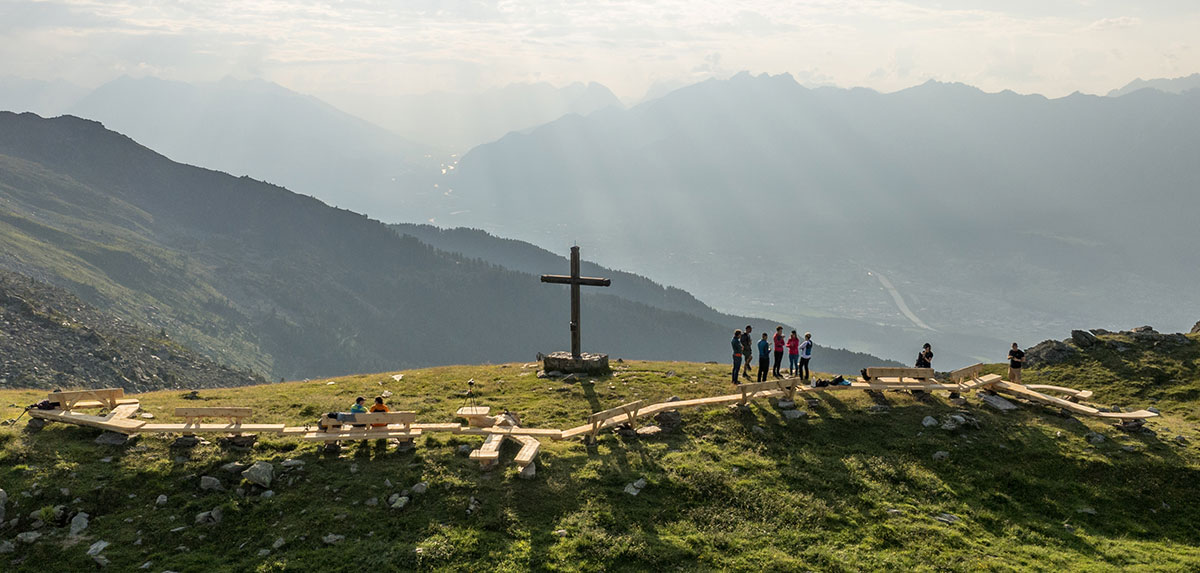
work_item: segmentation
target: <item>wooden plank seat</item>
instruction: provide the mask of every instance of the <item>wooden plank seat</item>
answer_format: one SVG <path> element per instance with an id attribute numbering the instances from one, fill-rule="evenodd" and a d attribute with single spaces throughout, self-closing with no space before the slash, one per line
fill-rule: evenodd
<path id="1" fill-rule="evenodd" d="M 132 407 L 132 411 L 126 412 L 115 410 L 107 416 L 99 416 L 80 413 L 67 410 L 44 410 L 32 409 L 28 410 L 29 415 L 34 418 L 96 428 L 129 435 L 137 433 L 139 428 L 146 424 L 142 421 L 130 419 L 126 416 L 137 410 L 136 405 L 122 405 L 117 408 L 127 408 Z"/>
<path id="2" fill-rule="evenodd" d="M 632 426 L 636 426 L 636 420 L 639 409 L 645 404 L 645 400 L 638 400 L 612 408 L 591 414 L 588 419 L 588 423 L 591 429 L 590 435 L 594 438 L 606 423 L 612 422 L 609 426 L 621 423 L 628 423 Z M 619 420 L 615 422 L 611 421 Z"/>
<path id="3" fill-rule="evenodd" d="M 1070 388 L 1052 385 L 1033 384 L 1029 384 L 1024 386 L 1029 389 L 1044 393 L 1047 392 L 1054 392 L 1068 395 L 1068 400 L 1083 399 L 1089 398 L 1093 396 L 1092 390 L 1078 390 Z"/>
<path id="4" fill-rule="evenodd" d="M 307 441 L 324 441 L 382 439 L 388 438 L 409 439 L 420 435 L 424 430 L 412 427 L 416 417 L 416 412 L 376 412 L 378 413 L 357 414 L 344 421 L 326 417 L 321 418 L 318 425 L 320 430 L 304 434 L 302 438 Z"/>
<path id="5" fill-rule="evenodd" d="M 467 406 L 459 408 L 456 412 L 456 416 L 466 419 L 469 426 L 476 427 L 489 427 L 495 424 L 496 419 L 490 416 L 490 407 L 484 406 Z"/>
<path id="6" fill-rule="evenodd" d="M 492 434 L 485 438 L 483 445 L 469 454 L 469 460 L 477 461 L 485 468 L 489 467 L 495 463 L 499 457 L 499 450 L 505 438 L 503 434 Z"/>
<path id="7" fill-rule="evenodd" d="M 497 426 L 486 428 L 463 428 L 455 433 L 462 435 L 489 436 L 490 435 L 517 436 L 546 437 L 554 439 L 561 439 L 563 431 L 558 429 L 528 428 L 517 426 Z"/>
<path id="8" fill-rule="evenodd" d="M 1002 379 L 999 375 L 992 374 L 982 375 L 983 363 L 976 364 L 955 370 L 949 373 L 950 380 L 961 387 L 961 391 L 967 391 L 988 386 Z"/>
<path id="9" fill-rule="evenodd" d="M 137 404 L 138 400 L 131 398 L 124 398 L 124 390 L 120 388 L 107 388 L 103 389 L 95 389 L 71 391 L 57 391 L 48 393 L 48 400 L 52 402 L 59 402 L 61 410 L 67 410 L 91 408 L 107 408 L 111 410 L 122 404 Z"/>
<path id="10" fill-rule="evenodd" d="M 528 436 L 517 436 L 516 439 L 523 445 L 514 460 L 518 467 L 522 469 L 532 463 L 540 450 L 540 442 L 535 438 Z"/>
<path id="11" fill-rule="evenodd" d="M 468 428 L 458 423 L 414 423 L 409 426 L 414 429 L 419 429 L 428 432 L 445 432 L 460 433 Z"/>
<path id="12" fill-rule="evenodd" d="M 895 378 L 901 384 L 905 378 L 913 379 L 915 382 L 922 383 L 927 380 L 933 380 L 935 375 L 934 370 L 930 368 L 877 367 L 869 367 L 865 369 L 867 377 L 871 379 L 865 382 L 871 382 L 877 379 Z"/>
<path id="13" fill-rule="evenodd" d="M 795 391 L 795 385 L 800 379 L 784 379 L 754 383 L 739 384 L 738 389 L 741 397 L 739 403 L 744 404 L 749 400 L 762 397 L 767 397 L 769 392 L 769 396 L 774 396 L 781 393 L 790 397 L 794 395 Z"/>
<path id="14" fill-rule="evenodd" d="M 286 424 L 207 423 L 198 423 L 170 424 L 145 424 L 139 429 L 139 433 L 180 433 L 186 435 L 201 433 L 231 433 L 235 434 L 252 433 L 283 433 Z"/>
<path id="15" fill-rule="evenodd" d="M 1142 419 L 1159 416 L 1157 414 L 1144 410 L 1132 412 L 1103 412 L 1098 409 L 1041 393 L 1021 385 L 1002 381 L 996 383 L 992 386 L 994 390 L 1007 393 L 1047 404 L 1057 406 L 1073 413 L 1095 417 L 1118 419 Z"/>

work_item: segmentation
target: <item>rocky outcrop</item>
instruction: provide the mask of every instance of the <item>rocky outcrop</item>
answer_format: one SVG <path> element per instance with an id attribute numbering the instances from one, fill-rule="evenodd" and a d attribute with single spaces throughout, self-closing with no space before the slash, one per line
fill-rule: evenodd
<path id="1" fill-rule="evenodd" d="M 1190 334 L 1200 334 L 1200 321 L 1198 321 L 1192 328 L 1190 332 Z"/>
<path id="2" fill-rule="evenodd" d="M 1080 352 L 1077 348 L 1061 341 L 1053 340 L 1046 340 L 1027 350 L 1024 365 L 1029 368 L 1035 368 L 1048 365 L 1058 364 L 1066 361 Z"/>

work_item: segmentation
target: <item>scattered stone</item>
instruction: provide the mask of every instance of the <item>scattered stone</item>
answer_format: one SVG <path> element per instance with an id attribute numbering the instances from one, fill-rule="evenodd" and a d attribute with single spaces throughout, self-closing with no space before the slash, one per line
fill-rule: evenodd
<path id="1" fill-rule="evenodd" d="M 411 493 L 415 495 L 420 495 L 426 493 L 428 486 L 428 482 L 420 482 L 411 487 Z"/>
<path id="2" fill-rule="evenodd" d="M 1084 437 L 1089 443 L 1094 444 L 1099 444 L 1105 441 L 1105 436 L 1096 432 L 1088 432 Z"/>
<path id="3" fill-rule="evenodd" d="M 885 404 L 875 404 L 868 407 L 868 412 L 873 413 L 886 413 L 890 411 L 891 407 Z"/>
<path id="4" fill-rule="evenodd" d="M 622 423 L 614 428 L 613 432 L 623 437 L 631 438 L 637 436 L 637 432 L 635 428 L 631 426 L 627 423 Z"/>
<path id="5" fill-rule="evenodd" d="M 217 478 L 209 476 L 202 476 L 200 480 L 200 488 L 205 491 L 222 491 L 225 489 Z"/>
<path id="6" fill-rule="evenodd" d="M 321 538 L 324 543 L 328 545 L 339 543 L 345 540 L 345 536 L 331 533 Z"/>
<path id="7" fill-rule="evenodd" d="M 349 467 L 349 472 L 352 474 L 356 474 L 359 470 L 357 463 L 351 463 Z"/>
<path id="8" fill-rule="evenodd" d="M 129 438 L 124 434 L 113 432 L 105 431 L 93 441 L 98 444 L 118 446 L 126 444 Z"/>
<path id="9" fill-rule="evenodd" d="M 562 378 L 562 382 L 567 383 L 575 382 L 579 380 L 579 376 L 574 373 L 568 375 Z"/>
<path id="10" fill-rule="evenodd" d="M 466 511 L 467 515 L 470 515 L 477 511 L 482 506 L 482 502 L 473 496 L 470 497 L 468 507 Z"/>
<path id="11" fill-rule="evenodd" d="M 682 401 L 682 399 L 678 396 L 671 396 L 665 401 L 668 402 L 675 402 Z"/>
<path id="12" fill-rule="evenodd" d="M 342 449 L 339 443 L 333 442 L 327 442 L 323 448 L 323 453 L 331 455 L 335 455 L 340 453 Z"/>
<path id="13" fill-rule="evenodd" d="M 4 541 L 0 541 L 0 554 L 11 553 L 15 551 L 15 545 L 10 541 L 6 540 Z"/>
<path id="14" fill-rule="evenodd" d="M 758 425 L 754 425 L 750 428 L 752 432 L 761 436 L 765 436 L 766 432 L 764 428 Z"/>
<path id="15" fill-rule="evenodd" d="M 194 447 L 200 443 L 200 439 L 195 436 L 180 436 L 173 441 L 170 447 L 173 448 L 190 448 Z"/>
<path id="16" fill-rule="evenodd" d="M 645 488 L 647 484 L 647 480 L 643 477 L 633 482 L 634 487 L 638 488 L 639 490 Z"/>
<path id="17" fill-rule="evenodd" d="M 800 410 L 786 410 L 782 412 L 783 417 L 788 420 L 792 420 L 806 418 L 808 414 L 806 411 Z"/>
<path id="18" fill-rule="evenodd" d="M 28 531 L 17 534 L 16 539 L 22 543 L 31 544 L 37 541 L 42 535 L 40 532 L 32 531 Z"/>
<path id="19" fill-rule="evenodd" d="M 641 490 L 633 486 L 632 482 L 626 486 L 624 490 L 625 493 L 633 496 L 637 496 Z"/>
<path id="20" fill-rule="evenodd" d="M 1077 509 L 1077 513 L 1092 515 L 1096 515 L 1097 511 L 1091 507 L 1082 507 Z"/>
<path id="21" fill-rule="evenodd" d="M 4 489 L 0 488 L 0 522 L 3 522 L 5 518 L 8 495 Z"/>
<path id="22" fill-rule="evenodd" d="M 649 425 L 640 427 L 636 431 L 636 435 L 639 437 L 651 437 L 656 435 L 662 432 L 662 430 L 659 426 L 653 425 Z"/>
<path id="23" fill-rule="evenodd" d="M 284 546 L 286 542 L 283 537 L 278 537 L 272 545 L 272 549 L 277 550 Z"/>
<path id="24" fill-rule="evenodd" d="M 264 549 L 266 548 L 259 550 L 260 551 L 256 554 L 260 557 L 265 557 L 270 555 L 271 551 L 270 549 Z"/>
<path id="25" fill-rule="evenodd" d="M 987 405 L 999 411 L 1009 411 L 1019 409 L 1016 405 L 1010 401 L 1000 396 L 988 394 L 985 393 L 980 396 L 980 400 Z"/>
<path id="26" fill-rule="evenodd" d="M 393 501 L 390 500 L 389 506 L 393 509 L 403 509 L 409 502 L 411 498 L 404 496 L 399 496 L 398 494 L 394 494 L 392 497 L 396 499 Z"/>
<path id="27" fill-rule="evenodd" d="M 153 419 L 156 417 L 151 413 L 143 413 L 139 416 L 144 419 Z"/>
<path id="28" fill-rule="evenodd" d="M 926 416 L 922 421 L 922 425 L 925 427 L 933 427 L 938 425 L 939 423 L 937 419 L 931 416 Z"/>
<path id="29" fill-rule="evenodd" d="M 257 443 L 258 435 L 248 434 L 250 435 L 239 435 L 226 437 L 219 440 L 221 447 L 242 451 L 250 450 Z"/>
<path id="30" fill-rule="evenodd" d="M 1147 408 L 1147 411 L 1157 414 L 1161 414 L 1160 410 L 1157 408 L 1152 406 Z"/>
<path id="31" fill-rule="evenodd" d="M 781 410 L 789 410 L 795 408 L 795 402 L 791 400 L 780 400 L 776 402 L 776 407 Z"/>
<path id="32" fill-rule="evenodd" d="M 890 508 L 885 511 L 890 515 L 902 515 L 905 513 L 903 510 L 896 508 Z"/>
<path id="33" fill-rule="evenodd" d="M 104 549 L 110 545 L 110 543 L 103 540 L 99 540 L 92 544 L 87 551 L 87 555 L 92 556 L 96 556 L 100 554 Z"/>
<path id="34" fill-rule="evenodd" d="M 273 498 L 277 494 L 272 490 L 266 490 L 261 493 L 259 497 L 264 500 Z"/>
<path id="35" fill-rule="evenodd" d="M 531 462 L 519 470 L 518 475 L 519 478 L 528 480 L 533 479 L 536 475 L 536 462 Z"/>
<path id="36" fill-rule="evenodd" d="M 109 560 L 105 556 L 101 555 L 93 555 L 92 559 L 98 566 L 103 567 L 107 566 L 109 564 Z"/>
<path id="37" fill-rule="evenodd" d="M 367 499 L 363 504 L 369 507 L 374 507 L 378 505 L 378 498 L 374 497 Z"/>
<path id="38" fill-rule="evenodd" d="M 252 483 L 264 488 L 269 488 L 272 482 L 274 475 L 274 469 L 272 464 L 262 461 L 257 461 L 252 466 L 241 473 L 243 478 Z"/>
<path id="39" fill-rule="evenodd" d="M 222 516 L 221 510 L 217 507 L 212 510 L 199 513 L 195 516 L 195 524 L 215 524 L 220 523 Z"/>
<path id="40" fill-rule="evenodd" d="M 457 452 L 460 455 L 469 455 L 473 449 L 471 445 L 466 444 L 458 445 Z"/>
<path id="41" fill-rule="evenodd" d="M 249 467 L 249 465 L 238 462 L 230 462 L 221 466 L 222 470 L 229 473 L 240 473 Z"/>
<path id="42" fill-rule="evenodd" d="M 553 532 L 554 535 L 558 537 L 566 537 L 568 534 L 567 530 L 563 529 L 558 529 Z"/>
<path id="43" fill-rule="evenodd" d="M 1179 445 L 1187 445 L 1189 442 L 1185 436 L 1181 435 L 1178 435 L 1173 438 L 1174 442 Z"/>
<path id="44" fill-rule="evenodd" d="M 288 469 L 303 469 L 305 462 L 301 460 L 291 459 L 287 459 L 280 463 L 281 467 Z"/>
<path id="45" fill-rule="evenodd" d="M 935 520 L 948 524 L 952 524 L 956 523 L 962 519 L 954 515 L 946 513 L 941 513 L 935 517 Z"/>
<path id="46" fill-rule="evenodd" d="M 160 494 L 156 499 L 155 503 L 157 506 L 161 506 L 165 505 L 168 501 L 168 497 L 164 494 Z"/>
<path id="47" fill-rule="evenodd" d="M 733 404 L 729 406 L 729 409 L 736 414 L 749 414 L 752 410 L 748 404 Z"/>
<path id="48" fill-rule="evenodd" d="M 33 432 L 39 431 L 44 428 L 47 423 L 44 419 L 36 418 L 30 418 L 25 427 L 26 431 Z"/>
<path id="49" fill-rule="evenodd" d="M 950 455 L 948 451 L 936 451 L 931 458 L 936 461 L 940 461 L 948 459 Z"/>
<path id="50" fill-rule="evenodd" d="M 654 416 L 654 420 L 658 426 L 665 432 L 672 432 L 679 428 L 682 424 L 682 415 L 676 410 L 669 410 L 659 412 Z"/>
<path id="51" fill-rule="evenodd" d="M 89 515 L 85 512 L 80 512 L 71 520 L 69 534 L 75 536 L 87 529 L 89 525 Z"/>

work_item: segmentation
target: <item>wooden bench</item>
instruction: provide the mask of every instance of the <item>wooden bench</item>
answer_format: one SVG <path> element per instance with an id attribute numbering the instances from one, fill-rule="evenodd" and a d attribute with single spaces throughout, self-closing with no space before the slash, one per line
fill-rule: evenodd
<path id="1" fill-rule="evenodd" d="M 121 404 L 112 409 L 108 415 L 103 417 L 75 412 L 68 410 L 44 410 L 32 409 L 28 410 L 29 415 L 34 418 L 96 428 L 129 435 L 137 433 L 146 424 L 142 421 L 128 418 L 137 412 L 138 406 L 135 402 L 134 404 Z"/>
<path id="2" fill-rule="evenodd" d="M 1024 386 L 1028 389 L 1040 392 L 1055 392 L 1068 395 L 1066 399 L 1073 402 L 1078 400 L 1092 397 L 1094 393 L 1090 390 L 1077 390 L 1065 387 L 1051 385 L 1029 384 Z"/>
<path id="3" fill-rule="evenodd" d="M 533 462 L 540 449 L 540 442 L 535 438 L 528 436 L 516 436 L 516 438 L 522 445 L 522 447 L 516 456 L 514 460 L 518 467 L 523 470 L 527 466 Z"/>
<path id="4" fill-rule="evenodd" d="M 1132 412 L 1103 412 L 1098 409 L 1055 397 L 1046 395 L 1018 384 L 1002 381 L 996 383 L 992 386 L 994 390 L 1056 406 L 1073 413 L 1102 418 L 1121 419 L 1144 419 L 1158 416 L 1158 414 L 1144 410 Z"/>
<path id="5" fill-rule="evenodd" d="M 466 419 L 469 426 L 476 427 L 489 427 L 495 424 L 495 418 L 489 416 L 490 411 L 490 407 L 484 406 L 466 406 L 459 408 L 456 412 L 456 416 Z"/>
<path id="6" fill-rule="evenodd" d="M 483 445 L 469 454 L 469 459 L 480 463 L 482 468 L 486 469 L 495 464 L 499 458 L 499 450 L 505 438 L 503 434 L 490 434 L 485 439 Z"/>
<path id="7" fill-rule="evenodd" d="M 626 404 L 591 414 L 588 419 L 588 423 L 590 427 L 589 435 L 594 439 L 602 428 L 609 424 L 610 420 L 617 419 L 624 415 L 626 422 L 632 426 L 636 426 L 637 411 L 645 404 L 645 400 L 638 400 Z"/>
<path id="8" fill-rule="evenodd" d="M 784 393 L 790 401 L 794 399 L 795 385 L 799 380 L 798 378 L 777 380 L 754 383 L 739 384 L 738 389 L 741 395 L 740 404 L 746 404 L 748 400 L 756 398 L 758 393 L 763 392 L 771 392 L 780 391 Z"/>
<path id="9" fill-rule="evenodd" d="M 388 438 L 411 439 L 421 434 L 423 429 L 412 427 L 416 417 L 416 412 L 378 412 L 352 415 L 352 420 L 340 421 L 333 418 L 322 417 L 318 425 L 322 430 L 305 434 L 302 439 L 309 441 L 327 441 L 381 439 Z"/>
<path id="10" fill-rule="evenodd" d="M 895 379 L 895 383 L 899 383 L 903 384 L 905 378 L 913 379 L 917 383 L 923 383 L 927 380 L 932 380 L 935 374 L 933 368 L 913 368 L 891 367 L 868 367 L 866 373 L 868 378 L 867 382 L 876 383 L 889 383 L 889 379 Z"/>
<path id="11" fill-rule="evenodd" d="M 951 381 L 961 386 L 961 391 L 966 391 L 989 386 L 1001 380 L 1001 376 L 993 374 L 981 375 L 983 367 L 983 363 L 979 363 L 950 372 L 949 376 Z"/>
<path id="12" fill-rule="evenodd" d="M 52 402 L 58 402 L 62 410 L 69 411 L 75 409 L 98 408 L 106 408 L 111 410 L 122 404 L 137 404 L 139 400 L 131 398 L 125 399 L 123 388 L 108 388 L 104 389 L 98 389 L 71 391 L 56 391 L 48 394 L 48 400 Z"/>
<path id="13" fill-rule="evenodd" d="M 177 432 L 187 436 L 199 433 L 228 433 L 239 435 L 246 433 L 283 433 L 285 424 L 247 424 L 243 421 L 251 416 L 253 408 L 243 407 L 179 407 L 174 410 L 175 416 L 185 419 L 184 424 L 146 424 L 139 429 L 139 433 Z M 225 419 L 228 423 L 204 423 L 203 420 L 212 418 Z"/>

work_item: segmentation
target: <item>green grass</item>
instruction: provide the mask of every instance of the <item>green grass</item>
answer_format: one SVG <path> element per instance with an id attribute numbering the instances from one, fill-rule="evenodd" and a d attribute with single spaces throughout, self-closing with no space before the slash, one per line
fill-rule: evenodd
<path id="1" fill-rule="evenodd" d="M 168 438 L 145 436 L 120 449 L 92 443 L 99 431 L 53 423 L 38 434 L 0 428 L 0 485 L 9 492 L 8 516 L 22 516 L 22 527 L 0 531 L 1 540 L 26 530 L 29 512 L 60 504 L 92 514 L 92 524 L 79 543 L 66 541 L 66 527 L 41 529 L 50 536 L 31 546 L 18 544 L 13 571 L 88 568 L 86 548 L 97 539 L 109 540 L 110 569 L 127 571 L 151 560 L 151 570 L 350 571 L 374 569 L 630 571 L 649 570 L 975 570 L 1193 571 L 1200 568 L 1200 463 L 1194 445 L 1178 445 L 1169 439 L 1179 434 L 1199 443 L 1194 403 L 1162 387 L 1145 395 L 1167 413 L 1149 424 L 1160 436 L 1125 435 L 1096 420 L 1075 421 L 1034 405 L 1004 415 L 969 400 L 982 427 L 953 433 L 920 425 L 926 415 L 939 417 L 956 409 L 939 397 L 927 405 L 902 392 L 885 394 L 894 407 L 887 413 L 871 413 L 872 400 L 861 392 L 824 393 L 808 419 L 788 422 L 764 399 L 743 415 L 722 407 L 684 411 L 680 433 L 633 441 L 605 431 L 596 444 L 544 441 L 535 480 L 519 480 L 511 460 L 518 447 L 505 445 L 499 468 L 487 473 L 455 451 L 460 444 L 480 445 L 482 438 L 429 433 L 408 454 L 354 443 L 334 458 L 299 440 L 264 437 L 251 454 L 224 450 L 217 443 L 171 452 Z M 573 385 L 538 379 L 521 364 L 435 368 L 406 372 L 399 383 L 389 373 L 200 392 L 203 402 L 185 401 L 178 390 L 140 395 L 144 409 L 164 422 L 179 405 L 246 405 L 255 408 L 254 421 L 306 424 L 323 412 L 347 408 L 355 396 L 391 391 L 393 407 L 418 411 L 420 422 L 452 421 L 468 379 L 476 380 L 481 404 L 520 413 L 525 426 L 567 428 L 582 424 L 588 413 L 635 399 L 691 398 L 729 392 L 725 364 L 623 363 L 613 377 Z M 200 475 L 218 476 L 231 491 L 239 483 L 218 468 L 227 461 L 280 460 L 304 459 L 304 470 L 285 475 L 271 500 L 198 490 Z M 1094 389 L 1096 404 L 1133 401 L 1117 384 L 1097 380 L 1091 361 L 1027 373 L 1027 382 L 1053 382 Z M 367 498 L 384 498 L 423 480 L 430 490 L 402 510 L 365 506 Z M 33 391 L 1 391 L 0 406 L 31 403 L 40 396 Z M 193 525 L 195 514 L 220 506 L 225 513 L 221 525 Z M 649 484 L 636 498 L 623 493 L 625 485 L 643 476 Z M 329 533 L 344 534 L 347 541 L 331 548 L 319 540 Z M 1092 446 L 1082 436 L 1093 430 L 1110 439 Z M 951 526 L 933 519 L 944 511 L 962 519 Z M 466 514 L 472 496 L 483 502 L 479 512 Z M 285 546 L 259 558 L 278 536 Z M 0 420 L 17 416 L 18 409 L 0 409 Z M 948 461 L 932 460 L 938 450 L 951 452 Z M 153 505 L 159 493 L 170 497 L 165 507 Z"/>

